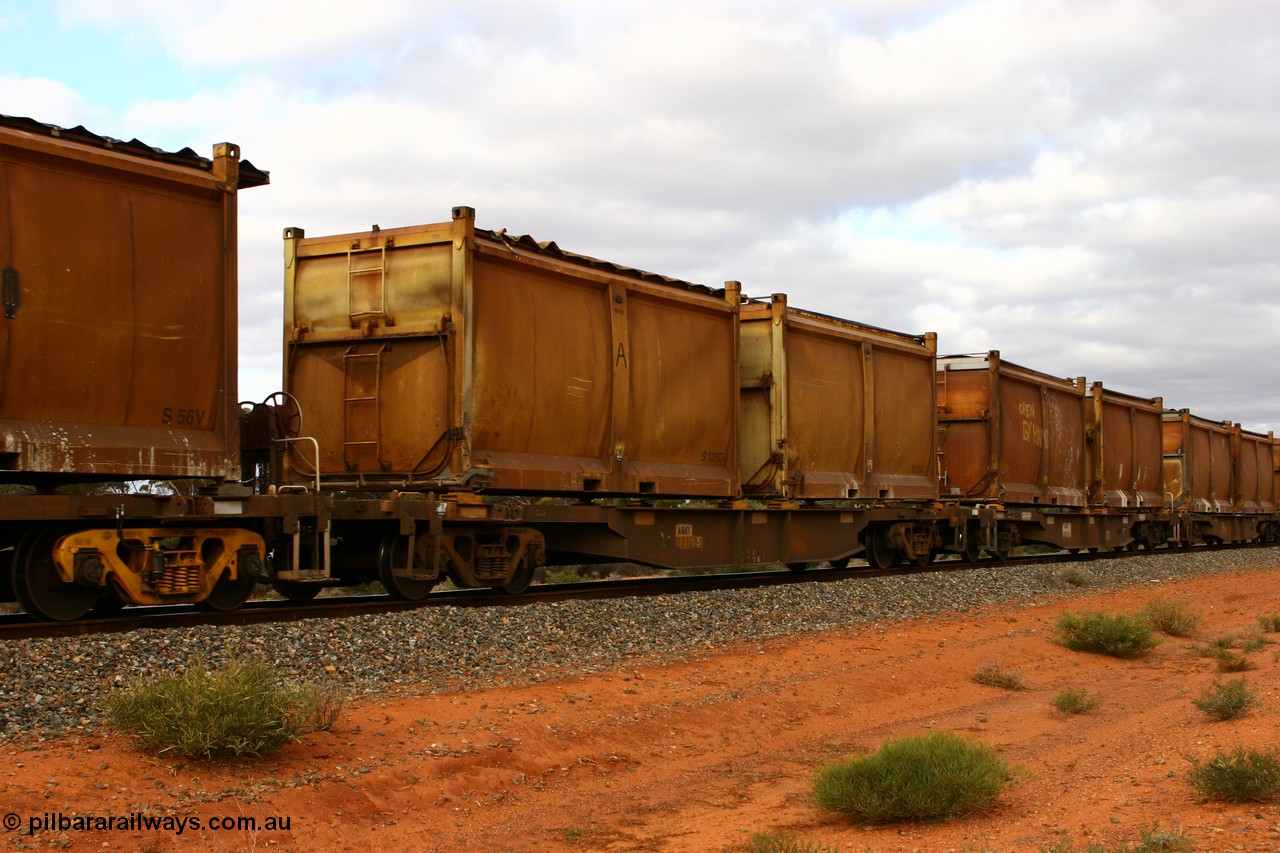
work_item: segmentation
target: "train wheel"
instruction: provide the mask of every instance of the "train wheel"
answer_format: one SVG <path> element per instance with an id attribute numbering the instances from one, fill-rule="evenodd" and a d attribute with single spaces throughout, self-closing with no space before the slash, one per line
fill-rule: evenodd
<path id="1" fill-rule="evenodd" d="M 513 595 L 518 595 L 527 591 L 532 584 L 536 570 L 529 560 L 522 558 L 511 578 L 502 588 L 506 592 Z"/>
<path id="2" fill-rule="evenodd" d="M 222 612 L 235 610 L 241 607 L 247 601 L 254 591 L 257 583 L 256 578 L 252 574 L 242 573 L 237 578 L 232 579 L 225 575 L 219 579 L 208 596 L 196 604 L 203 609 Z"/>
<path id="3" fill-rule="evenodd" d="M 812 564 L 808 562 L 792 562 L 784 564 L 789 571 L 796 572 L 805 572 Z"/>
<path id="4" fill-rule="evenodd" d="M 272 580 L 271 585 L 274 590 L 287 600 L 303 603 L 315 599 L 321 590 L 322 585 L 318 583 L 312 583 L 283 580 Z"/>
<path id="5" fill-rule="evenodd" d="M 31 533 L 22 540 L 15 553 L 12 569 L 12 578 L 14 593 L 23 610 L 35 618 L 53 621 L 69 621 L 81 618 L 91 610 L 98 601 L 101 591 L 100 587 L 64 583 L 58 576 L 52 557 L 52 548 L 59 538 L 69 531 L 58 528 L 48 528 Z"/>
<path id="6" fill-rule="evenodd" d="M 378 555 L 378 568 L 379 578 L 386 591 L 394 598 L 411 601 L 421 600 L 428 595 L 436 583 L 436 579 L 419 580 L 395 574 L 393 567 L 398 565 L 403 566 L 407 561 L 408 537 L 390 532 L 382 541 Z"/>
<path id="7" fill-rule="evenodd" d="M 895 552 L 889 545 L 882 530 L 877 527 L 872 527 L 867 531 L 865 545 L 865 558 L 869 566 L 877 570 L 886 570 L 893 567 L 897 558 Z"/>

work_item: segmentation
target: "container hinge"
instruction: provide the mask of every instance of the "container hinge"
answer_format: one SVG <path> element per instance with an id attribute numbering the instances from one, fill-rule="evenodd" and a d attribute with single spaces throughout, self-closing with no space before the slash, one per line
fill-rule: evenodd
<path id="1" fill-rule="evenodd" d="M 12 267 L 6 267 L 2 274 L 2 282 L 0 286 L 6 319 L 14 319 L 20 299 L 20 290 L 18 284 L 18 271 Z"/>

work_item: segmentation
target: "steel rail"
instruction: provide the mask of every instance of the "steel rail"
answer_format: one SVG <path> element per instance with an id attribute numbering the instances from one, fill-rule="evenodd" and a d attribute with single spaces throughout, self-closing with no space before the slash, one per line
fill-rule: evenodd
<path id="1" fill-rule="evenodd" d="M 847 567 L 670 576 L 657 576 L 560 584 L 537 584 L 518 596 L 493 589 L 438 590 L 417 601 L 406 601 L 379 594 L 322 597 L 305 603 L 282 600 L 255 599 L 234 611 L 210 611 L 191 605 L 132 607 L 110 616 L 65 622 L 38 622 L 23 614 L 0 614 L 0 640 L 67 637 L 148 629 L 172 629 L 211 625 L 242 625 L 279 623 L 318 618 L 339 618 L 400 612 L 428 607 L 508 607 L 558 601 L 666 595 L 698 591 L 718 591 L 758 588 L 781 585 L 988 568 L 1011 569 L 1063 562 L 1087 562 L 1098 559 L 1131 558 L 1162 553 L 1147 551 L 1108 551 L 1074 554 L 1058 553 L 970 563 L 955 559 L 937 561 L 924 566 L 905 566 L 879 570 L 861 564 Z"/>

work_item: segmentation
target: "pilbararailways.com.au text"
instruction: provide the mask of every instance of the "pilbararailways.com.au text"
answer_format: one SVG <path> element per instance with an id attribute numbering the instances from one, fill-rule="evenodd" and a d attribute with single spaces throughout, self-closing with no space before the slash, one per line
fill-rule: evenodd
<path id="1" fill-rule="evenodd" d="M 181 835 L 186 832 L 232 832 L 291 831 L 291 816 L 269 816 L 262 818 L 244 815 L 208 816 L 169 816 L 134 812 L 121 815 L 67 814 L 60 812 L 48 812 L 37 816 L 22 817 L 15 813 L 7 813 L 3 819 L 4 829 L 11 831 L 25 827 L 31 835 L 53 832 L 120 832 L 161 831 Z"/>

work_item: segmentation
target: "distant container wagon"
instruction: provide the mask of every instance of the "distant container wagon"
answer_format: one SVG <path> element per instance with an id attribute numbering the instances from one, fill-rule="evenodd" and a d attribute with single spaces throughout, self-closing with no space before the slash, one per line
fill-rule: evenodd
<path id="1" fill-rule="evenodd" d="M 459 206 L 448 223 L 310 238 L 299 228 L 286 229 L 286 391 L 295 398 L 318 451 L 298 442 L 287 457 L 288 476 L 337 488 L 400 488 L 523 493 L 730 498 L 738 496 L 738 290 L 735 284 L 716 290 L 564 252 L 557 245 L 475 228 L 475 210 Z"/>
<path id="2" fill-rule="evenodd" d="M 1094 382 L 1088 403 L 1087 438 L 1090 450 L 1090 505 L 1123 508 L 1159 508 L 1164 506 L 1162 436 L 1163 402 L 1161 398 L 1146 399 L 1120 393 L 1104 388 L 1101 382 Z"/>
<path id="3" fill-rule="evenodd" d="M 1236 425 L 1235 430 L 1233 455 L 1235 459 L 1238 479 L 1237 492 L 1237 508 L 1240 512 L 1267 514 L 1274 513 L 1279 508 L 1273 471 L 1272 449 L 1275 441 L 1273 433 L 1262 434 L 1247 431 Z"/>
<path id="4" fill-rule="evenodd" d="M 932 500 L 938 498 L 934 441 L 937 414 L 933 405 L 936 335 L 910 336 L 788 307 L 785 295 L 775 294 L 770 301 L 748 301 L 740 308 L 742 405 L 741 420 L 741 470 L 746 494 L 756 497 L 786 499 L 867 499 Z"/>
<path id="5" fill-rule="evenodd" d="M 938 358 L 937 393 L 941 487 L 944 495 L 982 502 L 1073 507 L 1088 505 L 1085 380 L 1065 380 L 1004 361 L 997 350 L 984 355 L 952 356 Z"/>
<path id="6" fill-rule="evenodd" d="M 1194 416 L 1187 409 L 1166 411 L 1163 416 L 1164 483 L 1169 503 L 1172 509 L 1204 513 L 1232 513 L 1236 508 L 1235 487 L 1233 479 L 1233 447 L 1236 430 L 1230 422 L 1217 422 Z"/>
<path id="7" fill-rule="evenodd" d="M 0 478 L 10 482 L 152 478 L 232 478 L 238 476 L 236 371 L 237 287 L 236 203 L 238 190 L 267 183 L 267 174 L 239 161 L 238 146 L 216 145 L 212 161 L 186 150 L 168 154 L 138 143 L 107 139 L 78 128 L 66 130 L 23 119 L 0 117 L 0 300 L 0 353 Z"/>

